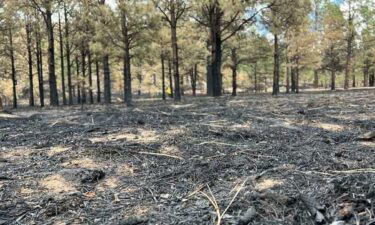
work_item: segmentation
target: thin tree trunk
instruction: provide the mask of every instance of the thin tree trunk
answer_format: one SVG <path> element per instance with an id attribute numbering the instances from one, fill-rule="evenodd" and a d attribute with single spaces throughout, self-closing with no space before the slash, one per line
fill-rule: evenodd
<path id="1" fill-rule="evenodd" d="M 175 4 L 172 4 L 171 7 L 171 25 L 170 23 L 171 29 L 171 35 L 172 55 L 173 70 L 174 78 L 174 100 L 176 101 L 180 101 L 181 99 L 180 79 L 179 68 L 179 61 L 177 37 L 177 22 Z"/>
<path id="2" fill-rule="evenodd" d="M 369 86 L 374 87 L 375 85 L 375 71 L 373 71 L 371 75 L 369 77 Z"/>
<path id="3" fill-rule="evenodd" d="M 198 77 L 198 66 L 197 62 L 194 66 L 193 70 L 192 81 L 192 88 L 193 96 L 196 96 L 197 85 Z"/>
<path id="4" fill-rule="evenodd" d="M 368 59 L 366 59 L 364 64 L 363 71 L 363 85 L 364 87 L 368 87 L 369 85 L 369 75 L 370 63 Z"/>
<path id="5" fill-rule="evenodd" d="M 54 35 L 52 19 L 52 16 L 51 5 L 49 2 L 46 7 L 45 20 L 47 28 L 48 38 L 48 60 L 49 76 L 50 96 L 50 104 L 54 106 L 58 106 L 59 104 L 58 94 L 56 81 L 55 68 L 55 56 Z"/>
<path id="6" fill-rule="evenodd" d="M 85 104 L 87 103 L 87 99 L 86 82 L 86 49 L 84 46 L 83 48 L 81 51 L 81 64 L 82 76 L 81 87 L 82 99 L 82 103 Z M 84 43 L 82 44 L 84 45 Z"/>
<path id="7" fill-rule="evenodd" d="M 274 37 L 274 67 L 273 84 L 273 95 L 278 95 L 279 93 L 279 87 L 280 71 L 279 54 L 279 48 L 278 35 L 275 34 Z"/>
<path id="8" fill-rule="evenodd" d="M 314 72 L 314 88 L 317 88 L 315 89 L 319 88 L 319 74 L 318 70 L 315 69 Z"/>
<path id="9" fill-rule="evenodd" d="M 68 91 L 69 105 L 73 105 L 73 92 L 72 81 L 72 77 L 71 66 L 72 68 L 71 61 L 71 53 L 69 31 L 69 25 L 67 9 L 66 3 L 64 0 L 64 9 L 65 29 L 65 48 L 67 65 L 67 69 L 68 87 Z"/>
<path id="10" fill-rule="evenodd" d="M 349 13 L 348 24 L 349 35 L 347 38 L 347 51 L 345 68 L 344 87 L 345 90 L 349 89 L 349 82 L 352 64 L 352 52 L 354 36 L 353 25 L 353 18 L 351 5 L 351 1 L 349 1 L 349 10 L 348 15 Z"/>
<path id="11" fill-rule="evenodd" d="M 82 99 L 81 90 L 81 85 L 80 72 L 80 68 L 78 56 L 76 56 L 76 71 L 77 75 L 76 73 L 77 81 L 77 102 L 78 104 L 82 104 L 83 103 Z"/>
<path id="12" fill-rule="evenodd" d="M 288 56 L 286 58 L 286 93 L 289 94 L 290 92 L 290 75 L 291 71 L 290 60 Z"/>
<path id="13" fill-rule="evenodd" d="M 29 23 L 27 24 L 26 25 L 26 32 L 27 44 L 28 60 L 29 78 L 29 106 L 33 107 L 35 106 L 34 93 L 33 71 L 32 50 L 31 29 L 31 24 Z"/>
<path id="14" fill-rule="evenodd" d="M 88 64 L 89 86 L 89 92 L 90 104 L 94 104 L 93 90 L 93 86 L 92 71 L 92 62 L 91 53 L 89 49 L 88 51 Z"/>
<path id="15" fill-rule="evenodd" d="M 61 22 L 60 12 L 58 15 L 59 33 L 59 37 L 60 53 L 61 75 L 62 93 L 63 101 L 63 105 L 66 105 L 67 103 L 66 95 L 65 82 L 65 72 L 64 57 L 64 53 L 63 36 Z"/>
<path id="16" fill-rule="evenodd" d="M 237 72 L 238 62 L 237 55 L 237 51 L 234 47 L 234 49 L 231 49 L 231 54 L 232 68 L 232 97 L 237 96 Z"/>
<path id="17" fill-rule="evenodd" d="M 162 71 L 162 99 L 165 100 L 166 100 L 166 90 L 165 85 L 166 87 L 165 82 L 165 64 L 164 55 L 161 55 L 161 65 L 162 69 L 161 67 Z"/>
<path id="18" fill-rule="evenodd" d="M 96 73 L 97 89 L 97 102 L 100 103 L 101 101 L 101 95 L 100 80 L 99 62 L 98 60 L 95 61 L 96 69 Z"/>
<path id="19" fill-rule="evenodd" d="M 352 67 L 352 87 L 356 88 L 355 87 L 357 86 L 356 83 L 355 69 L 356 68 Z"/>
<path id="20" fill-rule="evenodd" d="M 296 82 L 297 84 L 296 79 L 296 68 L 294 65 L 291 69 L 291 91 L 292 93 L 296 93 L 296 88 L 297 90 L 296 86 L 297 86 Z"/>
<path id="21" fill-rule="evenodd" d="M 171 60 L 168 57 L 168 61 L 169 77 L 169 82 L 171 93 L 171 98 L 174 98 L 174 94 L 173 83 L 172 66 Z"/>
<path id="22" fill-rule="evenodd" d="M 109 56 L 108 54 L 103 57 L 103 63 L 104 81 L 104 101 L 106 104 L 110 104 L 111 102 L 111 84 L 110 75 L 109 60 Z"/>
<path id="23" fill-rule="evenodd" d="M 13 37 L 12 28 L 9 28 L 9 37 L 10 51 L 11 69 L 12 69 L 11 73 L 12 81 L 13 99 L 13 108 L 17 108 L 17 92 L 16 88 L 17 84 L 16 76 L 15 61 L 13 43 Z"/>
<path id="24" fill-rule="evenodd" d="M 258 93 L 259 91 L 258 79 L 258 75 L 257 72 L 258 74 L 257 67 L 257 62 L 255 62 L 254 65 L 254 87 L 255 93 Z"/>
<path id="25" fill-rule="evenodd" d="M 39 28 L 36 32 L 36 57 L 37 61 L 38 79 L 39 94 L 40 102 L 40 106 L 43 107 L 45 106 L 44 99 L 44 89 L 43 70 L 43 55 L 41 47 L 41 38 Z"/>

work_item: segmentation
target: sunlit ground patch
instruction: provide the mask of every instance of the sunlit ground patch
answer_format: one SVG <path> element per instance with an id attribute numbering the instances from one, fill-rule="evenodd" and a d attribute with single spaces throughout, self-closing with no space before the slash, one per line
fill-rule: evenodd
<path id="1" fill-rule="evenodd" d="M 133 166 L 126 164 L 124 164 L 120 166 L 117 170 L 117 175 L 122 176 L 130 176 L 134 175 L 135 168 Z"/>
<path id="2" fill-rule="evenodd" d="M 167 146 L 163 147 L 161 151 L 160 152 L 160 153 L 168 155 L 177 156 L 181 157 L 182 155 L 182 154 L 178 147 L 176 146 Z"/>
<path id="3" fill-rule="evenodd" d="M 69 192 L 73 192 L 77 191 L 75 187 L 62 176 L 63 175 L 52 175 L 47 177 L 40 181 L 40 185 L 45 188 L 48 189 L 49 192 L 56 194 L 66 193 Z"/>
<path id="4" fill-rule="evenodd" d="M 97 162 L 89 158 L 79 158 L 81 159 L 77 159 L 66 162 L 62 164 L 63 167 L 68 168 L 79 168 L 96 169 L 101 169 L 106 166 L 102 163 Z"/>
<path id="5" fill-rule="evenodd" d="M 159 137 L 159 135 L 157 135 L 155 131 L 150 130 L 138 129 L 137 132 L 133 133 L 128 131 L 123 131 L 113 134 L 106 135 L 104 136 L 96 137 L 89 139 L 92 143 L 104 143 L 110 141 L 129 141 L 141 143 L 149 143 L 157 141 Z"/>
<path id="6" fill-rule="evenodd" d="M 324 129 L 324 130 L 336 132 L 341 131 L 342 131 L 346 128 L 344 126 L 336 124 L 324 123 L 317 123 L 315 124 L 311 124 L 311 126 L 318 128 Z"/>
<path id="7" fill-rule="evenodd" d="M 51 157 L 52 156 L 54 156 L 67 151 L 71 149 L 66 147 L 60 146 L 53 146 L 55 147 L 51 147 L 47 154 Z"/>
<path id="8" fill-rule="evenodd" d="M 21 118 L 17 115 L 16 115 L 5 113 L 0 113 L 0 119 L 10 119 Z"/>
<path id="9" fill-rule="evenodd" d="M 255 189 L 259 191 L 263 191 L 269 189 L 282 185 L 284 182 L 284 181 L 277 179 L 264 179 L 262 180 L 256 184 Z"/>
<path id="10" fill-rule="evenodd" d="M 110 177 L 106 179 L 97 186 L 99 187 L 97 187 L 99 191 L 108 191 L 110 189 L 114 189 L 118 187 L 120 182 L 119 179 L 119 177 Z"/>

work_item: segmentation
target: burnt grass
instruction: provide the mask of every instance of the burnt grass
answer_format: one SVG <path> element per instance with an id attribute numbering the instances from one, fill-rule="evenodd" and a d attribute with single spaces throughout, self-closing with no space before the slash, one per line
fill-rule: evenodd
<path id="1" fill-rule="evenodd" d="M 218 224 L 218 220 L 225 224 L 375 224 L 375 143 L 373 139 L 361 140 L 357 137 L 375 130 L 375 90 L 364 91 L 273 96 L 259 94 L 237 97 L 207 98 L 188 98 L 178 104 L 156 100 L 138 100 L 131 109 L 119 104 L 108 106 L 100 105 L 53 108 L 43 110 L 35 109 L 16 110 L 11 113 L 0 113 L 0 224 L 111 224 L 115 225 L 152 224 Z"/>

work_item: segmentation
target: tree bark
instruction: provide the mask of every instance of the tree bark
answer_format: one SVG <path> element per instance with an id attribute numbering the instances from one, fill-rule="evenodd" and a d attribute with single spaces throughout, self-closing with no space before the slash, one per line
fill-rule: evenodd
<path id="1" fill-rule="evenodd" d="M 221 16 L 220 9 L 216 7 L 215 7 L 218 12 L 215 12 L 213 18 L 211 22 L 210 32 L 211 36 L 211 75 L 210 73 L 212 80 L 212 96 L 216 97 L 222 95 L 222 77 L 221 73 L 222 55 L 222 48 L 221 25 Z"/>
<path id="2" fill-rule="evenodd" d="M 71 66 L 72 68 L 71 61 L 71 53 L 69 31 L 69 25 L 67 9 L 66 3 L 64 0 L 64 9 L 65 29 L 65 48 L 67 65 L 67 69 L 68 87 L 68 93 L 69 105 L 73 105 L 73 92 L 72 81 L 72 77 Z"/>
<path id="3" fill-rule="evenodd" d="M 258 73 L 257 62 L 255 62 L 254 65 L 254 87 L 255 93 L 258 93 L 259 92 L 258 77 Z"/>
<path id="4" fill-rule="evenodd" d="M 16 89 L 17 85 L 16 74 L 15 61 L 13 43 L 13 37 L 12 28 L 9 28 L 9 43 L 10 51 L 11 69 L 12 84 L 13 96 L 13 108 L 17 108 L 17 91 Z"/>
<path id="5" fill-rule="evenodd" d="M 349 81 L 351 73 L 352 61 L 352 54 L 354 35 L 353 20 L 353 16 L 351 10 L 351 1 L 349 1 L 349 10 L 348 27 L 349 33 L 347 39 L 347 50 L 345 69 L 344 88 L 345 90 L 349 89 Z"/>
<path id="6" fill-rule="evenodd" d="M 76 58 L 76 71 L 77 75 L 76 73 L 77 81 L 77 102 L 78 104 L 82 104 L 83 103 L 81 93 L 81 87 L 80 72 L 80 68 L 78 56 Z"/>
<path id="7" fill-rule="evenodd" d="M 175 5 L 173 3 L 171 6 L 171 35 L 172 55 L 173 70 L 174 78 L 174 100 L 176 101 L 180 101 L 181 99 L 180 78 L 179 69 L 179 65 L 177 35 L 177 22 L 175 9 Z"/>
<path id="8" fill-rule="evenodd" d="M 237 55 L 237 51 L 234 47 L 234 49 L 231 49 L 231 55 L 232 67 L 231 65 L 232 73 L 232 95 L 233 97 L 237 96 L 237 70 L 238 62 Z"/>
<path id="9" fill-rule="evenodd" d="M 279 45 L 278 36 L 276 33 L 274 36 L 274 67 L 273 84 L 273 91 L 272 95 L 278 95 L 279 93 L 279 87 L 280 71 L 279 54 Z"/>
<path id="10" fill-rule="evenodd" d="M 86 82 L 86 48 L 87 47 L 83 46 L 81 52 L 81 60 L 82 78 L 81 83 L 82 103 L 85 104 L 87 103 L 87 99 Z M 85 43 L 81 43 L 84 45 L 85 45 Z"/>
<path id="11" fill-rule="evenodd" d="M 123 39 L 124 47 L 124 61 L 123 66 L 124 86 L 124 101 L 127 106 L 131 106 L 132 104 L 132 95 L 131 74 L 131 67 L 130 46 L 130 40 L 128 28 L 127 23 L 127 18 L 125 13 L 123 11 L 121 18 L 121 23 Z"/>
<path id="12" fill-rule="evenodd" d="M 109 56 L 107 53 L 103 58 L 103 63 L 104 81 L 104 101 L 106 104 L 110 104 L 111 102 L 111 82 L 110 75 L 109 60 Z"/>
<path id="13" fill-rule="evenodd" d="M 43 55 L 41 45 L 41 39 L 40 32 L 38 29 L 36 32 L 36 57 L 37 61 L 38 79 L 39 94 L 40 102 L 40 106 L 43 107 L 45 106 L 44 99 L 44 89 L 43 70 Z"/>
<path id="14" fill-rule="evenodd" d="M 92 51 L 88 50 L 88 72 L 89 78 L 88 76 L 89 80 L 89 94 L 90 104 L 94 104 L 93 90 L 93 86 L 92 71 L 92 63 L 91 52 Z"/>
<path id="15" fill-rule="evenodd" d="M 166 100 L 166 96 L 165 81 L 165 64 L 164 55 L 161 55 L 161 65 L 162 69 L 161 67 L 162 71 L 162 99 L 165 100 Z"/>
<path id="16" fill-rule="evenodd" d="M 100 103 L 101 101 L 101 94 L 100 79 L 99 63 L 99 61 L 97 60 L 95 61 L 96 69 L 96 74 L 97 90 L 97 102 Z"/>
<path id="17" fill-rule="evenodd" d="M 168 59 L 168 63 L 169 75 L 169 82 L 171 93 L 171 98 L 174 98 L 173 80 L 172 69 L 171 61 L 172 60 Z"/>
<path id="18" fill-rule="evenodd" d="M 27 24 L 26 25 L 26 34 L 27 44 L 28 60 L 29 78 L 29 106 L 33 107 L 35 106 L 34 93 L 33 71 L 32 50 L 31 29 L 31 24 L 29 23 Z"/>
<path id="19" fill-rule="evenodd" d="M 54 35 L 52 17 L 51 2 L 46 3 L 46 7 L 45 20 L 47 29 L 48 37 L 48 61 L 49 75 L 50 97 L 50 104 L 54 106 L 58 106 L 59 104 L 58 94 L 56 81 L 55 66 L 55 56 Z"/>
<path id="20" fill-rule="evenodd" d="M 63 105 L 66 105 L 67 103 L 66 95 L 65 82 L 65 72 L 64 57 L 64 53 L 63 36 L 61 22 L 60 12 L 58 15 L 59 33 L 60 56 L 61 72 L 61 79 L 62 89 Z"/>

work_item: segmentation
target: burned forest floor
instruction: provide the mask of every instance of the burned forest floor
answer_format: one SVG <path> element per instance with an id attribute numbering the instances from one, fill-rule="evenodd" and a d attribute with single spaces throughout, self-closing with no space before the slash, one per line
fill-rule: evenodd
<path id="1" fill-rule="evenodd" d="M 188 98 L 177 104 L 171 101 L 147 100 L 136 101 L 134 107 L 128 108 L 122 105 L 92 105 L 43 109 L 23 109 L 0 114 L 0 224 L 57 224 L 161 225 L 188 224 L 195 225 L 238 224 L 325 224 L 340 225 L 351 224 L 368 225 L 375 224 L 375 133 L 375 105 L 375 90 L 365 91 L 287 95 L 276 97 L 261 94 L 235 97 L 209 98 L 204 97 Z"/>

